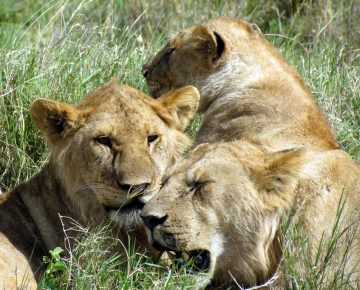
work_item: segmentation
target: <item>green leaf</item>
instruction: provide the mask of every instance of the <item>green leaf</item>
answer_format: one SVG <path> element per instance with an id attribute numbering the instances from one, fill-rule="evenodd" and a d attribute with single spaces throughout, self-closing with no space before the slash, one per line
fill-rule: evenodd
<path id="1" fill-rule="evenodd" d="M 43 262 L 46 264 L 50 263 L 51 260 L 50 259 L 48 256 L 43 256 Z"/>
<path id="2" fill-rule="evenodd" d="M 57 262 L 53 264 L 53 272 L 60 271 L 65 271 L 67 269 L 66 264 L 62 261 L 57 261 Z"/>
<path id="3" fill-rule="evenodd" d="M 60 254 L 65 251 L 60 247 L 57 247 L 55 248 L 54 249 L 49 251 L 52 257 L 53 258 L 57 259 L 60 258 Z"/>

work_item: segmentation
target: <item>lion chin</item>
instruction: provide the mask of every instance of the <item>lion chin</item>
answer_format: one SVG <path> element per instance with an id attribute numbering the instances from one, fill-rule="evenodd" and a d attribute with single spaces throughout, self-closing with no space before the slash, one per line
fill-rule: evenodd
<path id="1" fill-rule="evenodd" d="M 183 132 L 198 108 L 199 96 L 196 88 L 189 86 L 175 90 L 155 100 L 137 90 L 127 86 L 119 86 L 115 80 L 106 84 L 88 95 L 78 104 L 74 105 L 46 99 L 36 99 L 30 109 L 32 120 L 51 145 L 50 157 L 38 174 L 6 193 L 0 195 L 0 286 L 10 290 L 25 285 L 29 289 L 36 289 L 43 266 L 42 257 L 48 255 L 48 251 L 58 246 L 64 247 L 65 234 L 63 229 L 73 228 L 73 221 L 84 227 L 89 227 L 111 222 L 114 227 L 113 234 L 125 244 L 128 242 L 128 235 L 137 242 L 140 249 L 156 254 L 155 250 L 148 244 L 143 224 L 139 216 L 144 205 L 159 189 L 164 172 L 173 165 L 190 143 L 189 139 Z"/>

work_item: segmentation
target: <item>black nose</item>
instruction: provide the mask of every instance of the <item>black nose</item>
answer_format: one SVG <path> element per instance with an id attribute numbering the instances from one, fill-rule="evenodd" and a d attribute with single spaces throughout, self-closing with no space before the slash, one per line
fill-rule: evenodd
<path id="1" fill-rule="evenodd" d="M 149 74 L 149 70 L 147 69 L 143 69 L 143 72 L 142 73 L 145 78 L 147 78 Z"/>
<path id="2" fill-rule="evenodd" d="M 163 224 L 166 220 L 168 216 L 167 215 L 160 217 L 152 215 L 148 215 L 148 216 L 141 215 L 141 219 L 142 218 L 144 223 L 148 228 L 152 230 L 154 228 L 159 225 Z"/>

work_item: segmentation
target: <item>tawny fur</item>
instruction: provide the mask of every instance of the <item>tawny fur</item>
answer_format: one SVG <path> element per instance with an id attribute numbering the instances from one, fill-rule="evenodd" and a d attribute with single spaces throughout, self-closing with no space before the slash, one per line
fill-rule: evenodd
<path id="1" fill-rule="evenodd" d="M 76 106 L 43 99 L 36 100 L 30 109 L 33 121 L 52 145 L 50 157 L 39 173 L 27 181 L 0 196 L 0 288 L 13 289 L 22 285 L 35 290 L 42 267 L 42 257 L 58 245 L 64 247 L 64 234 L 59 215 L 69 217 L 86 226 L 114 221 L 114 230 L 126 243 L 128 231 L 144 249 L 148 246 L 138 208 L 123 210 L 123 206 L 136 199 L 144 204 L 158 189 L 160 181 L 166 169 L 178 159 L 190 141 L 182 131 L 197 109 L 199 95 L 194 87 L 185 87 L 156 100 L 130 87 L 118 85 L 112 81 L 88 95 Z M 127 185 L 138 185 L 149 184 L 140 191 L 127 190 Z M 67 229 L 69 219 L 64 219 L 64 225 Z"/>
<path id="2" fill-rule="evenodd" d="M 144 65 L 144 72 L 151 95 L 156 97 L 160 94 L 172 89 L 191 84 L 198 88 L 201 96 L 199 109 L 204 115 L 203 122 L 197 137 L 198 143 L 236 140 L 250 136 L 257 138 L 270 140 L 272 147 L 280 150 L 302 145 L 310 146 L 319 150 L 334 149 L 338 147 L 331 128 L 315 99 L 303 80 L 292 66 L 286 61 L 277 48 L 270 44 L 253 25 L 244 21 L 227 18 L 219 18 L 183 30 L 175 35 L 153 58 L 150 62 Z"/>
<path id="3" fill-rule="evenodd" d="M 343 258 L 348 242 L 352 240 L 349 249 L 344 273 L 349 274 L 353 272 L 351 279 L 353 288 L 359 287 L 360 239 L 359 207 L 360 185 L 360 169 L 344 151 L 332 150 L 316 153 L 302 149 L 286 150 L 269 154 L 261 145 L 245 141 L 231 142 L 199 145 L 188 158 L 178 164 L 165 176 L 163 188 L 145 206 L 141 214 L 144 217 L 155 217 L 162 221 L 148 233 L 152 242 L 171 250 L 189 253 L 194 250 L 208 250 L 210 254 L 210 265 L 208 276 L 212 281 L 211 287 L 232 287 L 237 288 L 236 284 L 246 287 L 259 285 L 270 279 L 278 267 L 282 256 L 282 241 L 286 240 L 282 231 L 282 223 L 290 212 L 290 218 L 296 218 L 296 226 L 309 241 L 310 249 L 314 253 L 322 238 L 325 245 L 331 235 L 336 217 L 340 199 L 346 200 L 338 228 L 339 232 L 347 228 L 336 248 L 336 254 L 326 267 L 327 279 L 333 279 L 333 269 L 337 269 L 339 260 Z M 281 272 L 280 279 L 273 286 L 284 287 Z M 301 260 L 297 268 L 301 271 Z"/>
<path id="4" fill-rule="evenodd" d="M 281 222 L 289 211 L 294 214 L 300 209 L 298 227 L 304 229 L 304 234 L 309 236 L 315 246 L 324 231 L 327 236 L 331 230 L 341 193 L 345 192 L 347 196 L 344 221 L 355 211 L 358 202 L 360 170 L 347 154 L 339 150 L 331 127 L 305 82 L 274 46 L 269 43 L 253 25 L 244 21 L 227 18 L 218 18 L 178 32 L 151 61 L 143 67 L 150 93 L 155 97 L 171 89 L 191 84 L 197 87 L 201 95 L 199 109 L 205 115 L 197 137 L 198 146 L 185 161 L 175 167 L 166 179 L 164 187 L 144 209 L 142 216 L 166 217 L 152 232 L 148 231 L 151 241 L 170 249 L 187 252 L 198 249 L 210 250 L 212 258 L 209 274 L 214 287 L 221 285 L 234 286 L 232 275 L 243 287 L 257 285 L 269 279 L 278 266 L 282 255 L 279 237 Z M 351 251 L 351 258 L 345 271 L 349 272 L 359 259 L 359 233 L 356 231 L 354 246 Z M 198 183 L 197 176 L 208 181 L 198 194 L 193 185 Z M 355 229 L 360 218 L 355 215 Z"/>

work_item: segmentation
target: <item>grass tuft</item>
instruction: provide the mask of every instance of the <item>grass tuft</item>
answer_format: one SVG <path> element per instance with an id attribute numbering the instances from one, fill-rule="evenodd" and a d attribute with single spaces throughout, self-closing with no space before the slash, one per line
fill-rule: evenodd
<path id="1" fill-rule="evenodd" d="M 199 282 L 199 278 L 186 272 L 185 270 L 177 271 L 161 266 L 144 254 L 137 250 L 133 243 L 129 242 L 128 248 L 118 239 L 113 237 L 112 233 L 112 229 L 110 225 L 99 227 L 92 229 L 82 227 L 74 221 L 72 221 L 72 226 L 64 230 L 66 237 L 66 256 L 62 257 L 61 261 L 65 263 L 66 268 L 55 274 L 45 272 L 39 285 L 39 289 L 152 289 L 194 289 Z M 71 232 L 78 234 L 76 239 L 72 238 Z M 65 216 L 61 219 L 67 219 Z"/>

